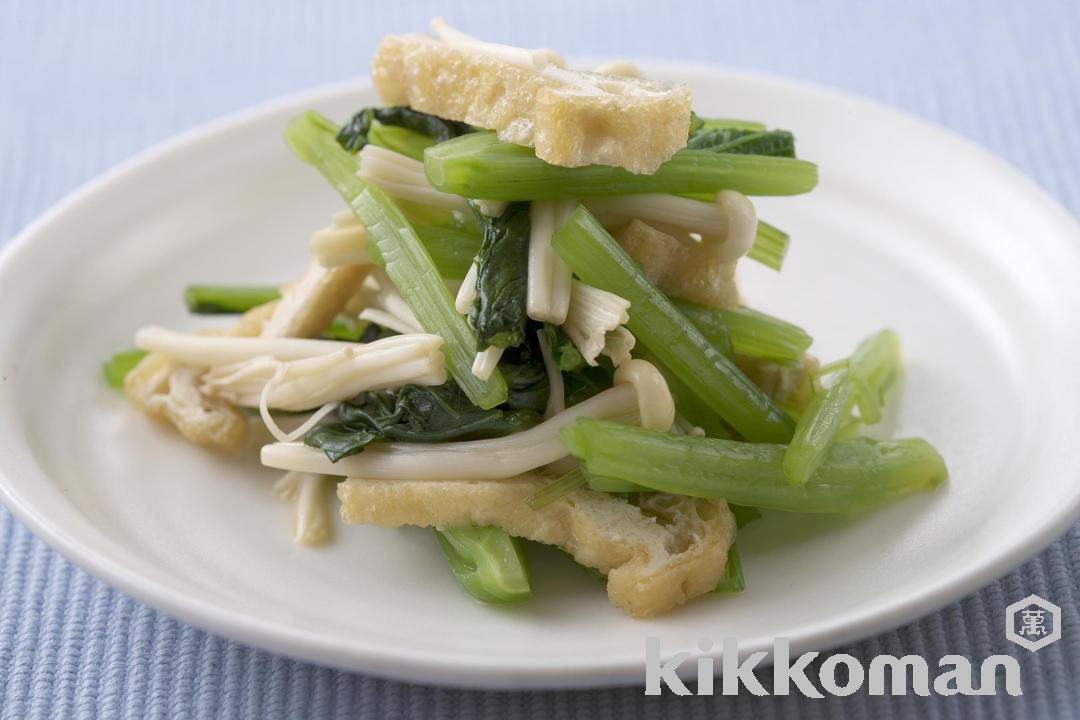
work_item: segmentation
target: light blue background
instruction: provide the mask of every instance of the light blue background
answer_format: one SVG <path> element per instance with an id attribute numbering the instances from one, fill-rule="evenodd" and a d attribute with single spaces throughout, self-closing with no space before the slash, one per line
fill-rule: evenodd
<path id="1" fill-rule="evenodd" d="M 155 141 L 227 112 L 291 91 L 363 74 L 380 34 L 423 28 L 428 18 L 440 13 L 469 31 L 506 42 L 558 48 L 568 54 L 688 58 L 763 69 L 825 83 L 878 99 L 964 134 L 1024 170 L 1075 214 L 1080 210 L 1080 4 L 1073 2 L 698 2 L 488 2 L 315 2 L 39 2 L 0 2 L 0 240 L 5 240 L 76 186 Z M 1072 717 L 1080 711 L 1080 526 L 1014 574 L 934 616 L 847 649 L 862 659 L 883 652 L 980 657 L 1003 651 L 1019 657 L 1023 673 L 1024 698 L 852 698 L 809 701 L 792 698 L 644 698 L 640 689 L 537 693 L 485 693 L 411 686 L 325 669 L 267 654 L 195 630 L 114 592 L 65 562 L 0 509 L 0 717 L 9 718 L 101 717 L 474 717 L 946 717 Z M 1036 654 L 1017 649 L 1002 639 L 1003 607 L 1033 591 L 1062 606 L 1065 638 Z"/>

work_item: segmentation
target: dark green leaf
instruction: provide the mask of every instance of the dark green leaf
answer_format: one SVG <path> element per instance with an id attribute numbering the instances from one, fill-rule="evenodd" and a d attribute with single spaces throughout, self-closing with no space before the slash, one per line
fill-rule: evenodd
<path id="1" fill-rule="evenodd" d="M 449 382 L 441 386 L 433 387 L 405 386 L 398 394 L 393 423 L 383 426 L 387 436 L 397 440 L 419 442 L 438 442 L 466 438 L 495 437 L 523 430 L 537 423 L 539 419 L 538 413 L 526 410 L 502 409 L 484 410 L 476 407 L 456 384 Z"/>
<path id="2" fill-rule="evenodd" d="M 401 391 L 394 391 L 388 390 L 367 392 L 360 395 L 348 402 L 341 403 L 335 411 L 337 418 L 344 424 L 356 427 L 376 428 L 381 429 L 397 422 L 401 416 L 397 409 L 398 395 L 406 389 L 402 387 Z"/>
<path id="3" fill-rule="evenodd" d="M 400 334 L 395 331 L 372 322 L 366 328 L 360 338 L 360 342 L 367 343 L 374 342 L 378 340 Z"/>
<path id="4" fill-rule="evenodd" d="M 704 128 L 690 136 L 687 144 L 688 148 L 709 150 L 720 153 L 759 155 L 794 158 L 795 154 L 794 136 L 789 132 L 781 130 L 762 131 L 733 128 Z"/>
<path id="5" fill-rule="evenodd" d="M 380 391 L 364 393 L 349 402 L 340 404 L 335 412 L 339 422 L 320 426 L 306 434 L 304 441 L 307 445 L 323 449 L 332 461 L 360 452 L 368 443 L 384 439 L 424 443 L 503 436 L 527 429 L 538 423 L 541 417 L 536 410 L 508 408 L 484 410 L 474 406 L 459 386 L 451 381 L 439 386 L 427 387 L 408 385 L 397 391 Z"/>
<path id="6" fill-rule="evenodd" d="M 339 144 L 349 152 L 356 153 L 368 144 L 372 123 L 376 121 L 384 125 L 399 126 L 415 131 L 441 142 L 473 131 L 472 127 L 466 123 L 444 120 L 436 116 L 416 111 L 404 106 L 370 107 L 357 112 L 339 131 L 336 137 Z"/>
<path id="7" fill-rule="evenodd" d="M 346 150 L 352 153 L 358 153 L 368 142 L 368 135 L 374 116 L 374 108 L 365 108 L 354 115 L 339 131 L 336 136 L 337 142 Z"/>
<path id="8" fill-rule="evenodd" d="M 442 119 L 436 116 L 414 110 L 403 106 L 373 108 L 374 119 L 382 124 L 403 127 L 420 133 L 432 138 L 438 142 L 442 142 L 461 135 L 474 132 L 473 127 L 466 123 Z"/>
<path id="9" fill-rule="evenodd" d="M 366 444 L 383 439 L 383 434 L 377 430 L 350 426 L 341 423 L 318 426 L 307 432 L 304 438 L 304 443 L 309 446 L 322 449 L 331 462 L 336 462 L 345 457 L 361 452 Z"/>
<path id="10" fill-rule="evenodd" d="M 549 381 L 535 330 L 540 326 L 530 323 L 526 331 L 524 341 L 521 345 L 507 349 L 500 360 L 499 368 L 508 386 L 508 395 L 507 404 L 511 409 L 530 410 L 542 414 L 546 407 L 550 389 Z"/>
<path id="11" fill-rule="evenodd" d="M 567 406 L 575 405 L 612 386 L 614 369 L 607 357 L 598 358 L 599 366 L 589 367 L 578 350 L 561 329 L 545 323 L 544 328 L 544 338 L 547 343 L 554 362 L 562 373 L 564 384 L 564 398 Z"/>
<path id="12" fill-rule="evenodd" d="M 599 357 L 599 366 L 586 366 L 578 371 L 563 373 L 565 401 L 568 407 L 579 403 L 613 386 L 613 369 L 606 357 Z"/>
<path id="13" fill-rule="evenodd" d="M 520 345 L 525 338 L 526 314 L 526 284 L 528 257 L 529 231 L 528 203 L 512 203 L 499 218 L 489 218 L 477 213 L 477 218 L 484 228 L 484 238 L 477 261 L 477 296 L 470 313 L 470 322 L 477 332 L 477 350 L 482 351 L 491 346 L 506 348 Z"/>

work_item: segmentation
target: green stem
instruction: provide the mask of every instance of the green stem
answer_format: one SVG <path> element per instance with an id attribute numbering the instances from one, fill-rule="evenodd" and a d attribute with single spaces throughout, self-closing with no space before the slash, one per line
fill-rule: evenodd
<path id="1" fill-rule="evenodd" d="M 486 382 L 473 375 L 471 369 L 475 354 L 476 340 L 464 318 L 455 311 L 453 299 L 423 243 L 397 206 L 383 191 L 357 178 L 357 160 L 335 141 L 336 126 L 323 116 L 310 111 L 292 119 L 286 130 L 286 141 L 297 156 L 320 171 L 349 204 L 367 230 L 371 255 L 384 264 L 387 273 L 412 310 L 423 329 L 444 338 L 442 350 L 448 372 L 477 406 L 488 409 L 505 402 L 507 395 L 505 381 L 497 369 Z"/>
<path id="2" fill-rule="evenodd" d="M 813 396 L 798 422 L 794 435 L 783 459 L 783 469 L 789 481 L 794 484 L 805 484 L 825 459 L 839 432 L 850 415 L 854 400 L 853 386 L 846 372 L 824 392 L 819 392 Z"/>
<path id="3" fill-rule="evenodd" d="M 451 567 L 452 572 L 465 589 L 478 600 L 488 603 L 510 603 L 530 598 L 532 594 L 526 564 L 518 541 L 500 528 L 487 526 L 483 527 L 465 527 L 434 531 L 439 544 Z"/>
<path id="4" fill-rule="evenodd" d="M 479 252 L 482 242 L 482 236 L 470 228 L 452 227 L 413 222 L 413 228 L 429 253 L 439 272 L 443 278 L 458 280 L 463 279 Z"/>
<path id="5" fill-rule="evenodd" d="M 188 285 L 184 291 L 184 300 L 190 312 L 198 314 L 237 314 L 246 312 L 255 307 L 280 298 L 280 291 L 275 287 L 255 287 L 208 285 Z"/>
<path id="6" fill-rule="evenodd" d="M 529 497 L 526 501 L 530 508 L 537 511 L 549 505 L 572 492 L 586 483 L 586 479 L 580 469 L 576 468 L 543 486 Z"/>
<path id="7" fill-rule="evenodd" d="M 464 196 L 501 200 L 529 200 L 646 193 L 714 193 L 724 189 L 737 190 L 749 195 L 791 195 L 809 192 L 817 184 L 817 167 L 813 163 L 791 158 L 713 153 L 707 150 L 683 149 L 651 175 L 637 175 L 618 167 L 598 165 L 570 168 L 549 164 L 537 158 L 531 148 L 501 142 L 494 133 L 482 132 L 462 136 L 429 148 L 425 153 L 425 167 L 428 179 L 439 190 Z"/>
<path id="8" fill-rule="evenodd" d="M 776 271 L 781 271 L 790 243 L 790 236 L 785 232 L 759 219 L 754 242 L 747 254 L 748 258 L 752 259 Z"/>
<path id="9" fill-rule="evenodd" d="M 621 479 L 590 473 L 581 466 L 578 471 L 585 481 L 590 489 L 598 492 L 613 493 L 627 493 L 650 492 L 650 489 Z"/>
<path id="10" fill-rule="evenodd" d="M 554 235 L 553 245 L 568 266 L 586 283 L 619 295 L 631 303 L 628 330 L 700 399 L 744 437 L 754 442 L 787 442 L 794 428 L 794 422 L 780 409 L 720 351 L 646 278 L 637 264 L 616 242 L 584 207 L 579 207 L 570 218 Z"/>
<path id="11" fill-rule="evenodd" d="M 812 338 L 800 327 L 780 319 L 746 307 L 718 311 L 730 332 L 732 344 L 736 353 L 743 355 L 775 361 L 781 363 L 792 363 L 801 359 L 812 343 Z"/>
<path id="12" fill-rule="evenodd" d="M 869 425 L 879 423 L 886 393 L 896 381 L 900 370 L 900 353 L 899 338 L 894 331 L 887 329 L 865 339 L 858 345 L 849 362 L 850 374 L 857 384 L 856 403 L 859 408 L 860 421 L 864 424 Z"/>
<path id="13" fill-rule="evenodd" d="M 718 584 L 711 592 L 716 593 L 736 593 L 745 590 L 745 581 L 742 567 L 741 558 L 735 545 L 732 545 L 728 550 L 727 557 L 723 574 Z"/>
<path id="14" fill-rule="evenodd" d="M 759 122 L 741 119 L 725 118 L 700 118 L 701 122 L 700 129 L 735 129 L 761 131 L 766 129 L 766 125 Z"/>
<path id="15" fill-rule="evenodd" d="M 145 350 L 133 349 L 116 352 L 111 358 L 102 364 L 102 373 L 106 382 L 110 387 L 118 389 L 123 387 L 125 377 L 147 354 Z"/>
<path id="16" fill-rule="evenodd" d="M 383 124 L 376 122 L 371 127 L 368 133 L 368 141 L 377 146 L 392 150 L 417 160 L 423 160 L 425 150 L 435 144 L 435 140 L 423 134 L 404 127 Z"/>
<path id="17" fill-rule="evenodd" d="M 755 444 L 720 439 L 679 436 L 603 421 L 579 419 L 576 425 L 562 429 L 562 440 L 571 453 L 583 461 L 588 472 L 619 478 L 663 492 L 709 498 L 724 498 L 728 502 L 775 510 L 811 513 L 836 513 L 864 509 L 903 497 L 917 491 L 931 489 L 945 480 L 948 474 L 943 459 L 929 443 L 918 438 L 886 442 L 858 439 L 835 444 L 815 474 L 804 485 L 793 485 L 787 480 L 782 467 L 785 445 Z"/>
<path id="18" fill-rule="evenodd" d="M 784 458 L 784 470 L 790 481 L 796 484 L 805 483 L 825 458 L 831 445 L 843 435 L 851 435 L 859 424 L 851 416 L 853 405 L 859 404 L 859 421 L 867 425 L 880 421 L 885 394 L 894 382 L 899 372 L 900 354 L 898 337 L 892 330 L 884 330 L 860 342 L 847 364 L 847 370 L 841 370 L 827 390 L 814 396 L 798 421 L 795 433 Z"/>
<path id="19" fill-rule="evenodd" d="M 672 299 L 672 302 L 684 316 L 692 322 L 702 334 L 709 341 L 728 358 L 733 358 L 735 350 L 733 343 L 733 337 L 725 318 L 719 309 L 707 307 L 693 302 L 679 299 Z"/>

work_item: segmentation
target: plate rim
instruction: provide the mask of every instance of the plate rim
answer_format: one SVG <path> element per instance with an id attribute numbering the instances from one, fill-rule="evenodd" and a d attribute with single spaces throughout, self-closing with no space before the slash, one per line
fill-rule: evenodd
<path id="1" fill-rule="evenodd" d="M 9 477 L 28 467 L 0 452 L 0 500 L 23 525 L 66 560 L 128 596 L 198 628 L 298 660 L 409 682 L 489 689 L 578 688 L 641 684 L 644 657 L 630 661 L 614 660 L 603 666 L 534 660 L 532 665 L 517 665 L 495 657 L 457 662 L 443 654 L 399 646 L 339 645 L 299 629 L 223 609 L 202 598 L 180 592 L 140 571 L 49 519 L 48 512 L 19 495 Z M 1080 520 L 1080 494 L 1071 504 L 1057 507 L 1054 514 L 1006 552 L 979 565 L 959 569 L 956 575 L 906 601 L 895 601 L 850 620 L 837 619 L 812 625 L 791 636 L 791 651 L 829 650 L 912 622 L 977 591 L 1036 556 Z M 367 76 L 325 84 L 276 97 L 210 120 L 155 143 L 84 182 L 17 232 L 0 250 L 0 279 L 10 273 L 23 252 L 46 227 L 119 179 L 207 137 L 223 133 L 265 116 L 305 104 L 313 105 L 371 86 Z M 665 74 L 692 73 L 712 74 L 735 80 L 867 105 L 935 133 L 955 148 L 961 148 L 1021 191 L 1057 223 L 1080 239 L 1080 222 L 1042 186 L 1002 158 L 955 131 L 875 99 L 814 82 L 767 72 L 704 62 L 641 58 L 640 63 Z M 0 440 L 0 447 L 26 442 L 25 435 Z M 771 648 L 747 645 L 740 654 Z"/>

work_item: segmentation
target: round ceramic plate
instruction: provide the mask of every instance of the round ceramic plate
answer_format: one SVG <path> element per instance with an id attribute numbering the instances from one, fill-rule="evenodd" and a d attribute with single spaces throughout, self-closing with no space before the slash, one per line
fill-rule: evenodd
<path id="1" fill-rule="evenodd" d="M 206 321 L 185 314 L 181 288 L 190 282 L 275 283 L 297 276 L 305 265 L 308 235 L 343 204 L 314 171 L 292 158 L 280 136 L 288 117 L 312 106 L 338 119 L 376 99 L 365 82 L 274 103 L 189 133 L 108 173 L 48 213 L 9 245 L 0 262 L 0 495 L 19 519 L 69 559 L 128 594 L 209 631 L 311 661 L 415 681 L 493 687 L 557 687 L 642 682 L 646 636 L 659 637 L 665 654 L 694 649 L 700 638 L 738 637 L 741 651 L 768 649 L 774 636 L 789 636 L 793 650 L 824 649 L 896 627 L 975 590 L 1039 551 L 1077 519 L 1080 502 L 1080 412 L 1077 407 L 1080 359 L 1080 230 L 1069 215 L 1019 173 L 960 138 L 884 107 L 820 88 L 755 74 L 690 65 L 658 65 L 653 74 L 691 82 L 699 113 L 756 119 L 796 132 L 801 156 L 820 163 L 821 185 L 810 196 L 760 199 L 759 215 L 793 234 L 792 250 L 780 275 L 746 261 L 741 278 L 748 303 L 803 325 L 815 338 L 813 351 L 825 360 L 844 356 L 862 336 L 887 326 L 899 331 L 907 365 L 882 433 L 929 438 L 945 456 L 952 476 L 945 486 L 882 510 L 849 518 L 768 514 L 739 535 L 748 588 L 742 595 L 705 597 L 653 621 L 633 621 L 607 603 L 603 583 L 553 550 L 530 549 L 535 599 L 524 606 L 498 609 L 477 605 L 456 585 L 429 530 L 338 526 L 331 546 L 313 551 L 290 544 L 287 509 L 269 491 L 277 475 L 250 456 L 229 460 L 195 447 L 136 412 L 100 381 L 99 364 L 145 324 L 194 329 Z"/>

